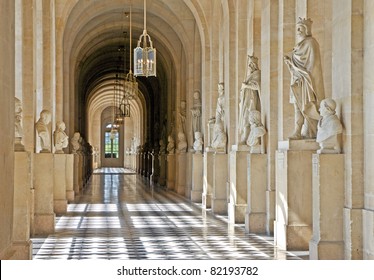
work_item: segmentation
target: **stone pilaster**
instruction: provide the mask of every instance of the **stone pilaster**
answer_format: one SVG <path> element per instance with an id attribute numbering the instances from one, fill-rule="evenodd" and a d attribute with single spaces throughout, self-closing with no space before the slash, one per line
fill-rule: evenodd
<path id="1" fill-rule="evenodd" d="M 203 185 L 202 202 L 203 208 L 207 209 L 212 207 L 211 206 L 212 195 L 213 179 L 213 161 L 214 151 L 213 151 L 208 148 L 207 149 L 203 158 Z"/>

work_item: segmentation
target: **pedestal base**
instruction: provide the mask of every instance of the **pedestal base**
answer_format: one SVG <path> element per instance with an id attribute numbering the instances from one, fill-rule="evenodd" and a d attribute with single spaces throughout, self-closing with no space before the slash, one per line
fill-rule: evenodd
<path id="1" fill-rule="evenodd" d="M 217 214 L 226 215 L 228 210 L 227 207 L 227 192 L 228 194 L 227 185 L 227 181 L 228 175 L 227 177 L 228 155 L 226 154 L 222 154 L 216 153 L 213 157 L 214 162 L 213 167 L 213 179 L 212 196 L 212 200 L 211 205 L 213 214 Z"/>
<path id="2" fill-rule="evenodd" d="M 312 232 L 312 158 L 313 150 L 287 150 L 285 151 L 276 151 L 276 158 L 277 162 L 276 169 L 276 214 L 275 243 L 280 249 L 287 250 L 308 250 Z"/>
<path id="3" fill-rule="evenodd" d="M 66 154 L 66 163 L 65 172 L 66 176 L 65 180 L 66 184 L 66 198 L 68 202 L 73 202 L 75 198 L 74 189 L 74 155 L 72 154 Z"/>
<path id="4" fill-rule="evenodd" d="M 46 235 L 54 233 L 55 220 L 55 216 L 53 207 L 53 203 L 54 197 L 53 198 L 54 188 L 54 161 L 53 154 L 47 153 L 42 154 L 34 154 L 34 187 L 35 191 L 34 195 L 35 199 L 35 209 L 34 220 L 33 235 Z"/>
<path id="5" fill-rule="evenodd" d="M 245 215 L 247 207 L 247 155 L 249 155 L 249 151 L 235 151 L 235 150 L 230 153 L 230 175 L 229 198 L 228 217 L 230 223 L 245 224 Z"/>
<path id="6" fill-rule="evenodd" d="M 339 260 L 344 259 L 343 220 L 344 196 L 344 182 L 345 178 L 344 171 L 344 155 L 338 154 L 313 154 L 313 237 L 309 244 L 310 259 L 325 259 Z"/>
<path id="7" fill-rule="evenodd" d="M 177 193 L 183 196 L 185 195 L 186 181 L 186 168 L 187 154 L 185 153 L 181 153 L 177 154 L 177 160 L 176 158 L 177 164 L 177 180 L 176 189 Z"/>
<path id="8" fill-rule="evenodd" d="M 267 175 L 266 170 L 267 160 L 267 156 L 263 154 L 248 154 L 247 157 L 247 184 L 248 188 L 247 193 L 247 205 L 245 217 L 245 228 L 247 232 L 256 233 L 266 233 L 266 191 Z"/>
<path id="9" fill-rule="evenodd" d="M 203 208 L 208 209 L 212 208 L 211 207 L 212 194 L 213 180 L 213 158 L 214 152 L 210 151 L 209 151 L 208 147 L 207 150 L 203 158 L 203 185 L 202 204 Z"/>
<path id="10" fill-rule="evenodd" d="M 196 202 L 202 202 L 203 184 L 203 155 L 200 153 L 196 153 L 192 155 L 192 184 L 191 197 L 191 201 Z"/>
<path id="11" fill-rule="evenodd" d="M 170 190 L 174 190 L 175 186 L 175 154 L 168 154 L 167 157 L 167 189 Z"/>
<path id="12" fill-rule="evenodd" d="M 66 187 L 66 155 L 64 154 L 54 154 L 54 167 L 53 165 L 54 171 L 54 187 L 53 191 L 54 201 L 54 213 L 57 214 L 61 215 L 66 213 L 67 211 Z"/>
<path id="13" fill-rule="evenodd" d="M 363 259 L 366 260 L 374 260 L 374 245 L 373 247 L 374 241 L 374 236 L 373 231 L 374 233 L 374 210 L 367 210 L 365 209 L 361 212 L 363 212 L 363 227 L 364 231 L 363 236 Z"/>

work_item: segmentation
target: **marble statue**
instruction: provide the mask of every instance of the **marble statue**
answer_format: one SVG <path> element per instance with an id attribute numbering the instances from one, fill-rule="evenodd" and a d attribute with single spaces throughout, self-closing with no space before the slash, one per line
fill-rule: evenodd
<path id="1" fill-rule="evenodd" d="M 202 105 L 201 101 L 200 92 L 199 91 L 195 91 L 193 95 L 193 108 L 191 109 L 192 119 L 192 132 L 194 136 L 195 134 L 195 132 L 201 132 L 201 113 Z"/>
<path id="2" fill-rule="evenodd" d="M 225 98 L 224 95 L 224 85 L 223 83 L 219 83 L 218 86 L 218 95 L 216 110 L 215 118 L 215 122 L 224 122 L 224 118 L 225 114 L 224 109 Z"/>
<path id="3" fill-rule="evenodd" d="M 264 126 L 261 121 L 261 114 L 259 111 L 255 110 L 250 110 L 252 111 L 249 111 L 248 117 L 250 125 L 250 132 L 248 137 L 246 141 L 246 143 L 250 148 L 250 153 L 261 153 L 261 137 L 265 135 L 266 134 L 266 130 Z"/>
<path id="4" fill-rule="evenodd" d="M 203 136 L 201 132 L 195 132 L 194 136 L 195 140 L 193 144 L 193 148 L 197 153 L 201 153 L 203 149 Z"/>
<path id="5" fill-rule="evenodd" d="M 248 112 L 254 110 L 261 111 L 260 93 L 261 77 L 261 72 L 258 67 L 258 58 L 254 56 L 248 56 L 247 73 L 244 81 L 242 84 L 240 92 L 239 115 L 239 130 L 240 140 L 239 144 L 245 144 L 246 140 L 248 137 L 249 133 Z"/>
<path id="6" fill-rule="evenodd" d="M 51 139 L 50 132 L 48 126 L 48 125 L 51 121 L 51 115 L 50 111 L 46 110 L 42 110 L 40 114 L 40 119 L 36 122 L 35 126 L 37 134 L 40 140 L 41 149 L 40 153 L 50 153 L 51 151 Z"/>
<path id="7" fill-rule="evenodd" d="M 315 138 L 317 131 L 317 123 L 320 116 L 318 112 L 319 103 L 325 98 L 323 79 L 322 72 L 320 51 L 318 42 L 312 37 L 311 30 L 312 20 L 300 18 L 296 25 L 297 35 L 296 33 L 297 42 L 292 52 L 284 56 L 284 61 L 288 68 L 291 74 L 290 97 L 290 102 L 294 104 L 295 116 L 295 126 L 293 134 L 288 139 Z"/>
<path id="8" fill-rule="evenodd" d="M 23 131 L 22 122 L 22 105 L 21 101 L 17 98 L 15 96 L 15 121 L 14 119 L 15 125 L 15 137 L 14 150 L 17 151 L 24 151 L 24 146 L 22 143 L 22 139 L 24 135 Z"/>
<path id="9" fill-rule="evenodd" d="M 79 142 L 81 137 L 79 132 L 75 132 L 71 140 L 72 149 L 72 153 L 75 154 L 77 154 L 80 149 L 80 142 Z"/>
<path id="10" fill-rule="evenodd" d="M 186 133 L 186 101 L 181 101 L 180 103 L 179 120 L 179 128 L 181 132 Z"/>
<path id="11" fill-rule="evenodd" d="M 178 135 L 177 149 L 179 153 L 185 153 L 187 148 L 187 142 L 185 134 L 181 132 L 179 132 Z"/>
<path id="12" fill-rule="evenodd" d="M 336 103 L 332 98 L 327 98 L 322 100 L 320 104 L 320 111 L 321 117 L 318 123 L 317 128 L 317 136 L 316 140 L 319 144 L 320 148 L 316 153 L 340 153 L 340 145 L 337 136 L 343 132 L 343 127 L 340 121 L 335 112 L 336 107 Z"/>
<path id="13" fill-rule="evenodd" d="M 68 137 L 66 133 L 65 132 L 66 126 L 64 122 L 63 121 L 59 121 L 56 125 L 56 129 L 54 133 L 54 141 L 55 149 L 56 149 L 55 153 L 59 154 L 63 154 L 64 153 L 63 148 L 69 147 L 68 146 L 69 142 L 68 141 Z"/>
<path id="14" fill-rule="evenodd" d="M 169 134 L 168 139 L 167 150 L 168 154 L 174 154 L 175 150 L 175 142 L 172 136 L 170 135 Z"/>
<path id="15" fill-rule="evenodd" d="M 224 152 L 226 149 L 227 140 L 227 136 L 224 130 L 224 126 L 222 121 L 216 121 L 216 123 L 214 125 L 214 133 L 212 142 L 211 147 L 219 151 Z"/>

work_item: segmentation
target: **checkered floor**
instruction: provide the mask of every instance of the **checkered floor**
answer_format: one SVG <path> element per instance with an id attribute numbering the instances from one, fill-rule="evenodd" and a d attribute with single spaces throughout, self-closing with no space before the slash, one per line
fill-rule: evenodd
<path id="1" fill-rule="evenodd" d="M 149 186 L 144 179 L 136 175 L 129 175 L 114 172 L 110 174 L 95 173 L 91 178 L 83 194 L 76 198 L 75 202 L 69 204 L 67 214 L 56 218 L 56 233 L 45 238 L 33 238 L 33 259 L 132 259 L 136 260 L 147 259 L 170 259 L 174 260 L 183 259 L 262 259 L 266 260 L 281 259 L 300 259 L 300 255 L 279 250 L 274 246 L 272 237 L 245 233 L 243 225 L 231 225 L 227 223 L 227 217 L 214 216 L 207 210 L 202 209 L 201 205 L 193 203 L 172 192 Z"/>

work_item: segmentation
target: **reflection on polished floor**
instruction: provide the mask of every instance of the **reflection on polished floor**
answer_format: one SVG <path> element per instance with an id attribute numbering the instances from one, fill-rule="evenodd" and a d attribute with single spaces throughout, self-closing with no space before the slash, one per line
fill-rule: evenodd
<path id="1" fill-rule="evenodd" d="M 74 203 L 68 204 L 68 213 L 63 216 L 56 217 L 56 233 L 45 238 L 33 238 L 33 259 L 132 259 L 136 260 L 145 259 L 254 259 L 300 259 L 296 254 L 279 250 L 273 246 L 273 238 L 245 233 L 243 225 L 231 225 L 227 223 L 226 217 L 214 216 L 207 210 L 202 209 L 200 204 L 193 203 L 170 191 L 150 186 L 141 176 L 114 172 L 105 174 L 101 172 L 93 175 L 82 195 L 77 197 Z"/>

